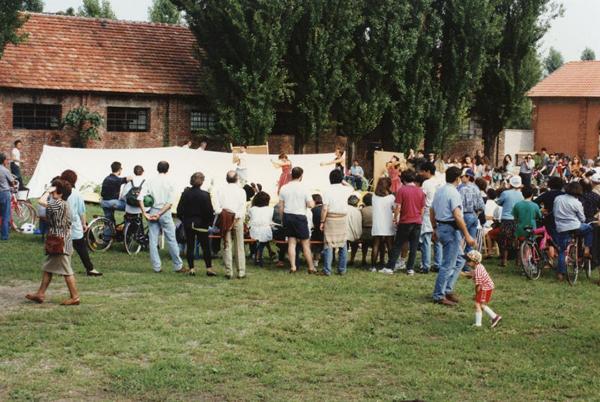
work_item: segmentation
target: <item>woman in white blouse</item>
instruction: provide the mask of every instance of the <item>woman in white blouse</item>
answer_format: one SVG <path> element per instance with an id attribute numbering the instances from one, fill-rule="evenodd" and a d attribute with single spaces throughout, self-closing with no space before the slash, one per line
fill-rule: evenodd
<path id="1" fill-rule="evenodd" d="M 386 177 L 382 177 L 378 182 L 372 201 L 373 212 L 372 227 L 372 231 L 373 245 L 371 258 L 372 266 L 371 271 L 375 272 L 376 270 L 378 255 L 380 258 L 380 265 L 384 265 L 384 257 L 386 249 L 391 250 L 395 230 L 393 222 L 393 212 L 395 201 L 395 197 L 391 192 L 391 180 Z"/>
<path id="2" fill-rule="evenodd" d="M 263 267 L 263 255 L 264 249 L 273 238 L 272 227 L 273 223 L 272 221 L 274 208 L 269 206 L 270 200 L 270 196 L 265 192 L 262 191 L 255 195 L 252 201 L 252 206 L 249 211 L 249 220 L 248 225 L 250 229 L 250 237 L 257 241 L 257 246 L 255 258 L 255 262 L 261 267 Z"/>

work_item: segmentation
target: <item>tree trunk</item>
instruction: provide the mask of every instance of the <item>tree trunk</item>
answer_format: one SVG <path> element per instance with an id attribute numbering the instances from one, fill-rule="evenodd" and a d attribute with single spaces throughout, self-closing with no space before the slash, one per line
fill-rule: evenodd
<path id="1" fill-rule="evenodd" d="M 482 134 L 484 149 L 484 155 L 491 161 L 496 161 L 496 156 L 495 154 L 497 142 L 501 128 L 493 127 L 493 125 L 482 125 Z"/>

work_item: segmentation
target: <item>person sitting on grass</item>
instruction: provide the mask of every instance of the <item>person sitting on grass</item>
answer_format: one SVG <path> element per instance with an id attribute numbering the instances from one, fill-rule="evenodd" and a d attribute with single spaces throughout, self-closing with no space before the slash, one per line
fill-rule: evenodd
<path id="1" fill-rule="evenodd" d="M 524 200 L 518 202 L 514 205 L 512 213 L 516 223 L 516 228 L 515 237 L 518 239 L 524 239 L 527 235 L 527 228 L 534 230 L 537 228 L 537 221 L 542 219 L 542 217 L 540 209 L 538 205 L 532 201 L 534 191 L 531 186 L 526 186 L 521 189 Z"/>
<path id="2" fill-rule="evenodd" d="M 466 264 L 472 269 L 466 273 L 466 276 L 472 278 L 474 282 L 476 292 L 475 299 L 475 327 L 482 327 L 482 309 L 491 319 L 491 327 L 495 328 L 503 318 L 497 314 L 488 306 L 494 289 L 494 284 L 485 267 L 481 264 L 482 256 L 477 250 L 470 250 L 465 257 L 467 261 Z"/>
<path id="3" fill-rule="evenodd" d="M 46 259 L 43 266 L 43 277 L 38 292 L 24 296 L 29 300 L 39 303 L 43 303 L 45 299 L 45 294 L 54 274 L 63 276 L 70 293 L 70 298 L 63 301 L 60 305 L 80 305 L 80 297 L 76 286 L 74 274 L 71 264 L 71 256 L 73 252 L 73 247 L 71 237 L 71 215 L 67 201 L 72 191 L 71 184 L 64 180 L 58 179 L 52 181 L 52 187 L 48 188 L 38 201 L 40 205 L 46 207 L 46 214 L 48 226 L 48 235 L 45 242 Z"/>

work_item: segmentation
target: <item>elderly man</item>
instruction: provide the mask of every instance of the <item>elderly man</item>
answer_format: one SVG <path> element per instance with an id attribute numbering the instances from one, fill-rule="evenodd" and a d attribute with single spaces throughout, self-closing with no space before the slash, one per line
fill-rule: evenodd
<path id="1" fill-rule="evenodd" d="M 228 219 L 232 219 L 232 225 L 221 231 L 222 240 L 224 242 L 223 255 L 227 279 L 232 279 L 237 272 L 237 278 L 242 279 L 246 277 L 245 266 L 244 229 L 244 222 L 246 214 L 246 192 L 240 187 L 238 174 L 234 171 L 229 171 L 226 176 L 227 185 L 218 191 L 216 206 L 216 213 L 220 215 L 221 227 L 223 228 L 223 223 Z"/>

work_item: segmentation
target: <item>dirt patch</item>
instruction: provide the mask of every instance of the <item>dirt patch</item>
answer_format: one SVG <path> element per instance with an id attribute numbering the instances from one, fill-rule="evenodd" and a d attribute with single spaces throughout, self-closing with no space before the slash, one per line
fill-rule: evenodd
<path id="1" fill-rule="evenodd" d="M 6 313 L 24 305 L 29 302 L 25 299 L 25 295 L 36 291 L 39 283 L 28 281 L 12 281 L 8 283 L 0 286 L 0 314 Z"/>

